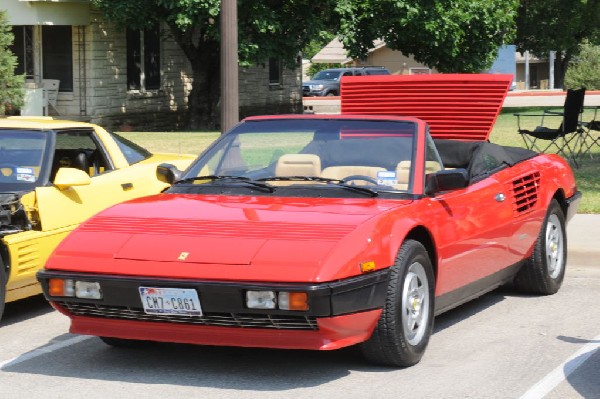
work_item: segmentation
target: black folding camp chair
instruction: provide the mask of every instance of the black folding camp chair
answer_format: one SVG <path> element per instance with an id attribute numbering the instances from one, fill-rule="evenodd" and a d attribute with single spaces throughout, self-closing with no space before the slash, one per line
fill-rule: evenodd
<path id="1" fill-rule="evenodd" d="M 575 167 L 579 167 L 579 162 L 582 152 L 582 145 L 584 129 L 581 123 L 585 93 L 585 88 L 579 89 L 568 89 L 562 111 L 545 110 L 540 114 L 516 114 L 518 125 L 518 132 L 524 140 L 525 145 L 528 149 L 542 153 L 554 152 L 561 155 L 572 163 Z M 541 122 L 535 129 L 529 130 L 521 127 L 521 117 L 541 117 Z M 558 128 L 549 127 L 544 125 L 546 118 L 551 118 L 560 116 L 562 120 Z"/>
<path id="2" fill-rule="evenodd" d="M 593 151 L 594 147 L 598 147 L 600 150 L 600 106 L 593 107 L 593 116 L 591 120 L 587 122 L 583 122 L 582 124 L 584 131 L 582 141 L 581 151 L 583 155 L 589 154 L 590 158 L 593 158 Z"/>

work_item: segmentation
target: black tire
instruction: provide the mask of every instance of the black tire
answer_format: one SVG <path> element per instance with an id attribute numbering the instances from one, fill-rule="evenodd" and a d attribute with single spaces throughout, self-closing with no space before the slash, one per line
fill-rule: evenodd
<path id="1" fill-rule="evenodd" d="M 517 289 L 523 293 L 543 295 L 550 295 L 556 293 L 560 288 L 564 279 L 567 257 L 567 239 L 565 225 L 565 219 L 563 211 L 557 201 L 553 199 L 550 204 L 540 232 L 534 246 L 534 249 L 532 254 L 515 277 L 514 284 Z"/>
<path id="2" fill-rule="evenodd" d="M 0 321 L 2 318 L 5 306 L 6 295 L 7 285 L 7 272 L 4 265 L 2 258 L 0 256 Z"/>
<path id="3" fill-rule="evenodd" d="M 361 344 L 361 349 L 364 356 L 369 362 L 383 366 L 406 367 L 411 366 L 419 362 L 425 352 L 433 326 L 434 304 L 434 279 L 433 268 L 426 249 L 419 241 L 407 240 L 400 248 L 395 263 L 391 268 L 386 300 L 382 314 L 372 335 L 369 339 Z"/>
<path id="4" fill-rule="evenodd" d="M 109 337 L 99 337 L 104 343 L 110 346 L 121 348 L 136 349 L 147 347 L 151 341 L 135 340 L 125 339 Z"/>

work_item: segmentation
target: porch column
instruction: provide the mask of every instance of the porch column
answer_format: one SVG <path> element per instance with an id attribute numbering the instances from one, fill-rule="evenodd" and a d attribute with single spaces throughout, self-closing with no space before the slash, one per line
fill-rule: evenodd
<path id="1" fill-rule="evenodd" d="M 529 90 L 530 88 L 530 74 L 529 55 L 529 51 L 525 51 L 524 55 L 525 61 L 525 90 Z"/>
<path id="2" fill-rule="evenodd" d="M 550 51 L 549 56 L 549 88 L 550 90 L 554 89 L 554 65 L 555 61 L 556 51 Z"/>

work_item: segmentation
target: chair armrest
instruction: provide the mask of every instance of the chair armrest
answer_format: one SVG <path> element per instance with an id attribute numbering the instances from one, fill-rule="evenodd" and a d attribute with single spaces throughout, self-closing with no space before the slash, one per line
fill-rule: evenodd
<path id="1" fill-rule="evenodd" d="M 547 116 L 547 114 L 554 115 L 563 116 L 564 114 L 564 112 L 562 111 L 545 110 L 543 111 Z"/>

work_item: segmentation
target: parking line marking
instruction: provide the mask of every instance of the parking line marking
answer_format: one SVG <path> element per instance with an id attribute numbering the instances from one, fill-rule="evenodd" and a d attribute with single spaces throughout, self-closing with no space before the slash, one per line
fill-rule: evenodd
<path id="1" fill-rule="evenodd" d="M 592 341 L 584 346 L 578 351 L 567 359 L 532 387 L 524 394 L 519 399 L 539 399 L 543 398 L 578 368 L 600 348 L 600 335 L 592 339 Z"/>
<path id="2" fill-rule="evenodd" d="M 92 336 L 79 335 L 81 336 L 75 336 L 75 337 L 39 348 L 32 351 L 24 354 L 5 361 L 0 363 L 0 370 L 2 370 L 6 367 L 9 367 L 37 357 L 46 354 L 48 354 L 55 351 L 84 341 L 93 338 Z"/>

